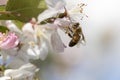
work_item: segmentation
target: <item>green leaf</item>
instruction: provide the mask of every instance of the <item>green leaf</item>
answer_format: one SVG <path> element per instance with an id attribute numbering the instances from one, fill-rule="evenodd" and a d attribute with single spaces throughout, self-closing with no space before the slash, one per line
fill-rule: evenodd
<path id="1" fill-rule="evenodd" d="M 5 32 L 10 30 L 6 27 L 1 25 L 0 25 L 0 32 L 5 33 L 7 33 Z"/>
<path id="2" fill-rule="evenodd" d="M 0 5 L 0 11 L 4 11 L 5 10 L 5 6 L 4 5 Z"/>
<path id="3" fill-rule="evenodd" d="M 0 16 L 0 20 L 16 20 L 17 19 L 14 15 L 10 14 L 3 14 L 1 15 Z"/>
<path id="4" fill-rule="evenodd" d="M 2 14 L 0 17 L 0 19 L 10 19 L 14 20 L 12 19 L 20 20 L 22 22 L 27 22 L 31 20 L 32 17 L 33 19 L 33 17 L 37 18 L 38 15 L 46 9 L 46 6 L 44 0 L 8 0 L 8 2 L 6 6 L 6 11 L 11 12 L 11 14 Z"/>
<path id="5" fill-rule="evenodd" d="M 12 20 L 12 21 L 20 30 L 23 26 L 25 24 L 17 20 Z"/>
<path id="6" fill-rule="evenodd" d="M 4 71 L 5 69 L 5 67 L 1 65 L 0 66 L 0 71 Z"/>

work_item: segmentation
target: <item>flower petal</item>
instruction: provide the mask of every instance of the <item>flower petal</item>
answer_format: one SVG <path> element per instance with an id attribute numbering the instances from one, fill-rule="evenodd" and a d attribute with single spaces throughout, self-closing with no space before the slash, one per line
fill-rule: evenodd
<path id="1" fill-rule="evenodd" d="M 57 10 L 64 7 L 65 5 L 65 4 L 64 0 L 45 0 L 47 4 L 48 8 L 52 9 L 55 8 Z"/>
<path id="2" fill-rule="evenodd" d="M 9 69 L 5 70 L 4 75 L 10 77 L 12 77 L 12 79 L 17 80 L 27 80 L 25 79 L 29 80 L 33 80 L 33 77 L 37 69 L 36 66 L 32 65 L 34 64 L 28 63 L 26 64 L 21 66 L 20 68 L 16 69 Z"/>
<path id="3" fill-rule="evenodd" d="M 4 77 L 0 77 L 0 80 L 11 80 L 11 77 L 3 76 Z"/>
<path id="4" fill-rule="evenodd" d="M 22 33 L 21 31 L 11 20 L 7 20 L 6 23 L 8 29 L 13 32 Z"/>
<path id="5" fill-rule="evenodd" d="M 64 45 L 58 33 L 57 32 L 56 30 L 51 36 L 51 42 L 53 50 L 54 51 L 57 53 L 63 52 L 64 50 Z"/>
<path id="6" fill-rule="evenodd" d="M 7 37 L 1 42 L 0 47 L 0 48 L 5 49 L 9 49 L 13 48 L 17 46 L 19 42 L 18 37 L 14 34 L 16 33 L 9 33 Z"/>

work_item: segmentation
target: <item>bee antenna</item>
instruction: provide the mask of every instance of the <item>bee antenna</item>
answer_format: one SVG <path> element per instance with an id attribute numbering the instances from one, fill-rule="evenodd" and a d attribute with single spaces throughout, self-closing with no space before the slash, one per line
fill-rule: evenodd
<path id="1" fill-rule="evenodd" d="M 66 16 L 68 16 L 68 13 L 66 7 L 64 6 L 65 11 L 64 14 Z"/>
<path id="2" fill-rule="evenodd" d="M 65 6 L 64 7 L 65 11 L 64 14 L 67 18 L 68 17 L 71 22 L 72 22 L 72 21 L 69 15 Z"/>

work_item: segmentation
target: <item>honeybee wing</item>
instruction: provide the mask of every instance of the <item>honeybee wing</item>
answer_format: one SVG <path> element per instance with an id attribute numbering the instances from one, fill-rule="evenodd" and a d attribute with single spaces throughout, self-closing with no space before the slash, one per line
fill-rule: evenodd
<path id="1" fill-rule="evenodd" d="M 39 23 L 44 20 L 48 18 L 52 17 L 58 14 L 60 10 L 61 11 L 63 8 L 64 10 L 65 2 L 62 0 L 45 0 L 47 4 L 48 8 L 47 10 L 46 10 L 38 16 L 38 23 Z"/>
<path id="2" fill-rule="evenodd" d="M 51 36 L 51 42 L 53 50 L 57 53 L 63 52 L 65 47 L 57 31 L 53 32 L 53 34 Z"/>
<path id="3" fill-rule="evenodd" d="M 80 34 L 81 37 L 79 41 L 76 45 L 78 47 L 80 47 L 80 44 L 85 45 L 86 45 L 86 41 L 83 33 Z"/>
<path id="4" fill-rule="evenodd" d="M 82 36 L 81 43 L 84 45 L 86 45 L 86 41 L 83 33 L 81 34 Z"/>
<path id="5" fill-rule="evenodd" d="M 86 41 L 83 40 L 79 41 L 76 45 L 79 49 L 80 45 L 80 44 L 85 45 L 86 45 Z"/>

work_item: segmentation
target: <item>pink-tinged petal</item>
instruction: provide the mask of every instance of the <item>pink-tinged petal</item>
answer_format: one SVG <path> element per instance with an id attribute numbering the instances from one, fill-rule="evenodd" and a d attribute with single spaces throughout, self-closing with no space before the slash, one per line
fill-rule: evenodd
<path id="1" fill-rule="evenodd" d="M 58 29 L 58 25 L 54 24 L 49 24 L 49 23 L 43 26 L 43 27 L 48 30 L 52 30 L 53 31 Z"/>
<path id="2" fill-rule="evenodd" d="M 56 19 L 54 23 L 55 24 L 59 26 L 59 27 L 63 29 L 64 28 L 70 25 L 71 21 L 69 19 L 65 18 L 61 19 Z"/>
<path id="3" fill-rule="evenodd" d="M 9 33 L 9 34 L 4 36 L 4 35 L 0 38 L 4 38 L 5 39 L 1 40 L 0 47 L 2 49 L 10 49 L 16 47 L 18 45 L 19 41 L 18 37 L 14 34 L 16 33 Z"/>
<path id="4" fill-rule="evenodd" d="M 64 47 L 65 48 L 63 43 L 58 33 L 57 32 L 56 30 L 51 36 L 51 44 L 54 52 L 59 53 L 64 51 Z"/>

